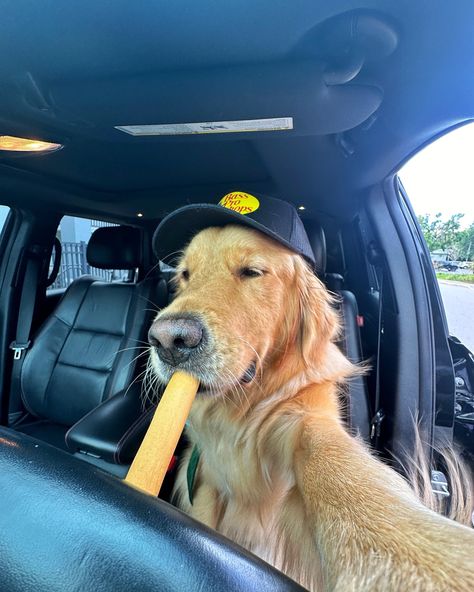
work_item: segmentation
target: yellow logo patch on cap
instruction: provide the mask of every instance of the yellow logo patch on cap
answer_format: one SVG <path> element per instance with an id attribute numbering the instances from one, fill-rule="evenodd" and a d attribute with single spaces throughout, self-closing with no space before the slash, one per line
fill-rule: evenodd
<path id="1" fill-rule="evenodd" d="M 253 212 L 259 208 L 260 204 L 258 199 L 254 196 L 250 194 L 242 192 L 231 192 L 224 196 L 219 203 L 219 205 L 237 212 L 244 215 Z"/>

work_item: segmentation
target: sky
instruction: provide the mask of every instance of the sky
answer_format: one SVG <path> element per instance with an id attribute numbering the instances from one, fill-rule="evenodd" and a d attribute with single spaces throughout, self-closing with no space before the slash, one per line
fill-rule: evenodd
<path id="1" fill-rule="evenodd" d="M 441 211 L 444 220 L 456 213 L 464 213 L 465 217 L 461 221 L 461 229 L 469 226 L 474 220 L 474 123 L 470 123 L 449 133 L 435 141 L 415 155 L 399 172 L 400 177 L 416 214 L 435 214 Z"/>

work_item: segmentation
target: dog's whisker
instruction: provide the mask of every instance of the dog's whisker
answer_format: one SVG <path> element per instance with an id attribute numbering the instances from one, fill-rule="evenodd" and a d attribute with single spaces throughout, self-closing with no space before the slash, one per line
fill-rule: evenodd
<path id="1" fill-rule="evenodd" d="M 138 374 L 130 384 L 126 390 L 123 396 L 126 396 L 130 390 L 133 386 L 135 384 L 139 381 L 144 374 L 145 374 L 146 370 L 144 370 Z"/>
<path id="2" fill-rule="evenodd" d="M 150 391 L 151 387 L 151 383 L 152 377 L 150 376 L 151 366 L 150 361 L 148 361 L 144 376 L 142 383 L 141 394 L 142 404 L 145 409 L 146 403 L 151 401 Z"/>
<path id="3" fill-rule="evenodd" d="M 261 357 L 258 353 L 256 349 L 246 340 L 240 336 L 236 335 L 236 337 L 250 348 L 255 354 L 259 363 L 258 365 L 259 365 L 260 372 L 263 372 L 263 363 Z"/>
<path id="4" fill-rule="evenodd" d="M 113 362 L 114 358 L 119 354 L 128 351 L 143 349 L 144 351 L 139 354 L 124 366 L 125 368 L 127 367 L 134 362 L 139 358 L 144 355 L 148 354 L 149 350 L 149 345 L 148 347 L 142 346 L 134 346 L 127 348 L 123 348 L 119 350 L 118 350 L 113 354 L 112 354 L 108 360 L 108 363 Z"/>
<path id="5" fill-rule="evenodd" d="M 126 368 L 143 356 L 148 354 L 149 353 L 148 350 L 147 350 L 140 353 L 136 356 L 129 362 L 123 367 Z"/>
<path id="6" fill-rule="evenodd" d="M 145 373 L 142 385 L 142 390 L 141 394 L 144 406 L 146 406 L 147 401 L 153 405 L 156 401 L 159 382 L 159 376 L 155 373 L 151 359 L 149 359 Z"/>
<path id="7" fill-rule="evenodd" d="M 161 308 L 154 302 L 148 298 L 142 295 L 139 295 L 139 298 L 146 301 L 154 307 L 151 310 L 155 312 L 160 312 Z M 146 310 L 150 310 L 151 309 L 146 309 Z"/>
<path id="8" fill-rule="evenodd" d="M 148 279 L 151 274 L 160 266 L 160 261 L 158 261 L 146 274 L 144 279 Z"/>
<path id="9" fill-rule="evenodd" d="M 133 342 L 144 344 L 144 345 L 149 347 L 149 345 L 150 345 L 148 341 L 142 340 L 137 339 L 128 337 L 127 340 L 128 341 L 135 341 Z"/>
<path id="10" fill-rule="evenodd" d="M 114 355 L 116 355 L 123 352 L 128 351 L 139 349 L 149 350 L 150 348 L 149 344 L 148 346 L 134 346 L 126 348 L 123 348 L 119 350 L 116 351 Z"/>
<path id="11" fill-rule="evenodd" d="M 222 390 L 222 386 L 218 387 L 220 386 L 213 384 L 214 387 L 216 387 L 215 396 L 217 396 L 222 395 L 224 399 L 225 400 L 234 406 L 238 408 L 239 408 L 239 405 L 232 398 L 227 395 L 226 389 Z M 235 388 L 231 381 L 231 388 Z M 225 380 L 226 376 L 224 373 L 224 378 Z M 211 389 L 210 392 L 212 393 Z"/>
<path id="12" fill-rule="evenodd" d="M 247 395 L 239 380 L 231 370 L 227 367 L 227 373 L 231 379 L 231 383 L 235 393 L 238 395 L 240 404 L 242 404 L 242 399 L 241 395 L 244 397 L 248 407 L 251 407 L 250 402 Z"/>
<path id="13" fill-rule="evenodd" d="M 158 308 L 146 308 L 142 309 L 142 311 L 149 312 L 159 313 L 162 309 Z"/>
<path id="14" fill-rule="evenodd" d="M 236 386 L 232 381 L 229 386 L 230 386 L 230 393 L 234 395 L 237 400 L 237 402 L 232 399 L 232 397 L 229 397 L 227 393 L 224 394 L 224 395 L 228 401 L 232 401 L 234 405 L 238 408 L 242 407 L 241 399 L 241 395 L 238 390 Z"/>
<path id="15" fill-rule="evenodd" d="M 162 258 L 162 262 L 166 263 L 167 260 L 174 256 L 179 257 L 177 256 L 181 256 L 184 254 L 184 250 L 180 249 L 182 250 L 177 250 L 172 252 L 168 254 Z"/>

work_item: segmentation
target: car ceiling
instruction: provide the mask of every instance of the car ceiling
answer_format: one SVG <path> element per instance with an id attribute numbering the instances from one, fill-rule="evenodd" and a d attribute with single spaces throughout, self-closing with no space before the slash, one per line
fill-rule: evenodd
<path id="1" fill-rule="evenodd" d="M 472 117 L 474 109 L 474 36 L 472 30 L 474 3 L 470 0 L 445 3 L 424 1 L 288 0 L 241 1 L 151 0 L 83 0 L 79 2 L 15 0 L 2 2 L 0 46 L 0 134 L 37 138 L 65 144 L 62 150 L 46 155 L 24 156 L 0 155 L 0 184 L 3 200 L 58 208 L 68 212 L 89 212 L 131 221 L 140 210 L 146 219 L 155 219 L 185 202 L 213 201 L 230 190 L 263 191 L 323 212 L 351 215 L 358 191 L 383 179 L 411 153 L 440 132 Z M 293 116 L 293 130 L 204 135 L 135 137 L 118 130 L 114 126 L 260 119 Z"/>

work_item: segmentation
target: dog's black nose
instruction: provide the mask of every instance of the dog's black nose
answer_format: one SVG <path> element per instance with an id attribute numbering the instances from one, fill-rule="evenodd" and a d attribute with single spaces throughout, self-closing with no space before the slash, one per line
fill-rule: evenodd
<path id="1" fill-rule="evenodd" d="M 203 338 L 203 327 L 200 321 L 194 318 L 167 317 L 169 318 L 157 319 L 152 325 L 148 334 L 149 344 L 156 348 L 159 357 L 165 362 L 171 365 L 175 366 L 187 360 L 192 352 L 201 342 Z"/>

